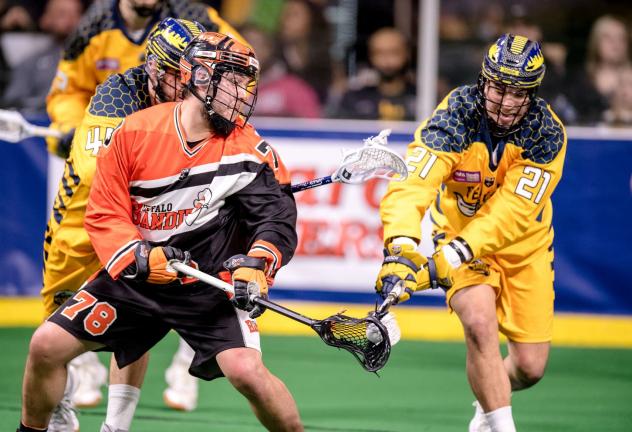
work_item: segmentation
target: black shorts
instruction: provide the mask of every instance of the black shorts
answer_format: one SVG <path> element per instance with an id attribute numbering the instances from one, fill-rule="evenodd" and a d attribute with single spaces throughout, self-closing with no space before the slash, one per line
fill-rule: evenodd
<path id="1" fill-rule="evenodd" d="M 48 320 L 60 326 L 79 339 L 96 342 L 105 345 L 104 350 L 113 352 L 120 369 L 138 359 L 173 329 L 194 349 L 195 356 L 189 370 L 191 374 L 207 381 L 223 375 L 215 359 L 218 353 L 231 348 L 250 347 L 260 351 L 260 340 L 256 321 L 248 317 L 248 313 L 234 308 L 223 291 L 200 282 L 183 285 L 178 284 L 158 285 L 131 282 L 121 279 L 115 281 L 103 269 L 97 276 L 63 304 Z"/>

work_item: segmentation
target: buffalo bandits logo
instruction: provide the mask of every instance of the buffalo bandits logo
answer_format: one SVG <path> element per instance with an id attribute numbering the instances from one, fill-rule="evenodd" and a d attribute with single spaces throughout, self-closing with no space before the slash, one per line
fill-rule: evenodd
<path id="1" fill-rule="evenodd" d="M 150 205 L 132 202 L 132 210 L 133 222 L 139 227 L 150 230 L 172 230 L 177 228 L 184 223 L 190 226 L 194 224 L 203 211 L 210 209 L 212 193 L 208 187 L 197 193 L 197 198 L 193 200 L 191 208 L 179 209 L 174 209 L 172 203 L 167 203 L 156 205 Z"/>
<path id="2" fill-rule="evenodd" d="M 149 205 L 132 202 L 132 217 L 134 224 L 142 228 L 150 230 L 171 230 L 175 229 L 182 224 L 185 219 L 194 209 L 190 209 L 173 210 L 173 204 L 169 203 L 156 205 Z"/>
<path id="3" fill-rule="evenodd" d="M 197 198 L 193 202 L 193 211 L 186 217 L 185 223 L 190 226 L 194 224 L 204 209 L 205 210 L 209 210 L 212 196 L 212 191 L 208 188 L 206 188 L 198 193 Z"/>

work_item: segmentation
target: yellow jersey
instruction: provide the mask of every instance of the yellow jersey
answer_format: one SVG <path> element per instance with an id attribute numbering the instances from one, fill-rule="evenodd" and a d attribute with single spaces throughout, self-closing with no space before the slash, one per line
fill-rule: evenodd
<path id="1" fill-rule="evenodd" d="M 90 275 L 100 268 L 101 264 L 96 256 L 84 227 L 84 216 L 92 183 L 96 168 L 96 157 L 101 148 L 105 146 L 113 132 L 127 116 L 152 105 L 147 74 L 143 66 L 138 66 L 119 74 L 112 75 L 97 87 L 83 118 L 74 135 L 73 141 L 46 229 L 44 249 L 43 287 L 41 292 L 44 300 L 47 316 L 72 293 L 77 290 Z"/>
<path id="2" fill-rule="evenodd" d="M 523 119 L 519 130 L 505 137 L 499 138 L 490 136 L 486 118 L 477 104 L 478 88 L 474 85 L 456 88 L 440 103 L 432 115 L 419 126 L 407 151 L 408 177 L 404 182 L 391 182 L 380 206 L 386 244 L 392 238 L 403 236 L 420 240 L 422 235 L 420 224 L 427 209 L 431 208 L 431 217 L 435 225 L 446 227 L 449 233 L 462 237 L 469 244 L 475 258 L 502 252 L 527 256 L 541 247 L 550 245 L 553 237 L 551 196 L 562 175 L 567 139 L 563 125 L 543 99 L 537 97 Z M 511 249 L 519 243 L 520 248 Z M 434 239 L 436 244 L 443 239 Z"/>
<path id="3" fill-rule="evenodd" d="M 121 73 L 142 63 L 148 35 L 157 23 L 167 17 L 171 17 L 197 21 L 209 31 L 224 33 L 243 41 L 239 34 L 219 16 L 216 10 L 200 3 L 177 0 L 164 0 L 144 30 L 139 34 L 132 34 L 126 29 L 118 7 L 118 0 L 97 0 L 90 7 L 71 36 L 67 39 L 61 59 L 47 99 L 47 108 L 52 127 L 66 133 L 76 128 L 84 116 L 84 112 L 98 84 L 103 83 L 107 77 L 115 73 Z M 58 139 L 47 139 L 49 151 L 57 153 Z"/>

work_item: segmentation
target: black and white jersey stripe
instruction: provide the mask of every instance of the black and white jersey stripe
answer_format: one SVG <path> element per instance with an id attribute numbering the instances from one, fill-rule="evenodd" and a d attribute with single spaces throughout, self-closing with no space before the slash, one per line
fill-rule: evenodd
<path id="1" fill-rule="evenodd" d="M 150 198 L 175 190 L 210 184 L 216 176 L 232 176 L 243 172 L 256 173 L 260 168 L 261 163 L 256 156 L 248 154 L 240 154 L 233 156 L 224 156 L 219 163 L 206 164 L 191 168 L 185 177 L 180 174 L 160 179 L 144 181 L 134 181 L 130 183 L 130 195 L 139 197 Z"/>
<path id="2" fill-rule="evenodd" d="M 205 225 L 217 217 L 219 210 L 224 206 L 226 198 L 238 192 L 253 181 L 263 166 L 255 155 L 244 153 L 235 155 L 222 157 L 219 163 L 206 164 L 191 168 L 189 176 L 198 179 L 208 179 L 205 183 L 195 181 L 188 184 L 180 180 L 180 176 L 172 176 L 160 179 L 132 181 L 130 185 L 132 199 L 143 211 L 152 212 L 154 208 L 161 212 L 166 209 L 172 214 L 179 212 L 186 212 L 179 224 L 169 229 L 153 229 L 149 227 L 137 226 L 143 238 L 155 242 L 166 242 L 174 235 L 196 230 Z"/>
<path id="3" fill-rule="evenodd" d="M 126 255 L 128 251 L 135 248 L 140 241 L 138 239 L 133 241 L 129 242 L 124 245 L 113 254 L 109 262 L 105 265 L 105 269 L 109 272 L 112 267 L 125 255 Z"/>

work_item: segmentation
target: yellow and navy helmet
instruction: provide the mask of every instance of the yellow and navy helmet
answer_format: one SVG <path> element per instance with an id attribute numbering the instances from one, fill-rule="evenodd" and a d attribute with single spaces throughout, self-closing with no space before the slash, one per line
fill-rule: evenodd
<path id="1" fill-rule="evenodd" d="M 543 78 L 545 71 L 544 59 L 539 42 L 532 41 L 523 36 L 508 34 L 504 34 L 495 43 L 491 45 L 483 60 L 481 73 L 484 78 L 515 87 L 527 89 L 533 89 L 539 86 Z"/>
<path id="2" fill-rule="evenodd" d="M 198 22 L 168 17 L 162 20 L 151 33 L 149 36 L 146 51 L 146 59 L 155 59 L 161 68 L 169 68 L 179 72 L 179 64 L 180 58 L 188 44 L 197 36 L 206 31 L 204 27 Z"/>
<path id="3" fill-rule="evenodd" d="M 541 83 L 545 72 L 544 58 L 539 43 L 522 36 L 510 34 L 504 34 L 495 43 L 491 45 L 484 58 L 478 82 L 478 93 L 477 104 L 480 112 L 486 115 L 488 128 L 492 135 L 500 137 L 508 135 L 518 130 L 529 109 L 533 106 L 537 90 Z M 495 83 L 492 87 L 496 89 L 497 97 L 493 98 L 487 97 L 487 83 Z M 525 95 L 509 102 L 508 93 Z"/>

